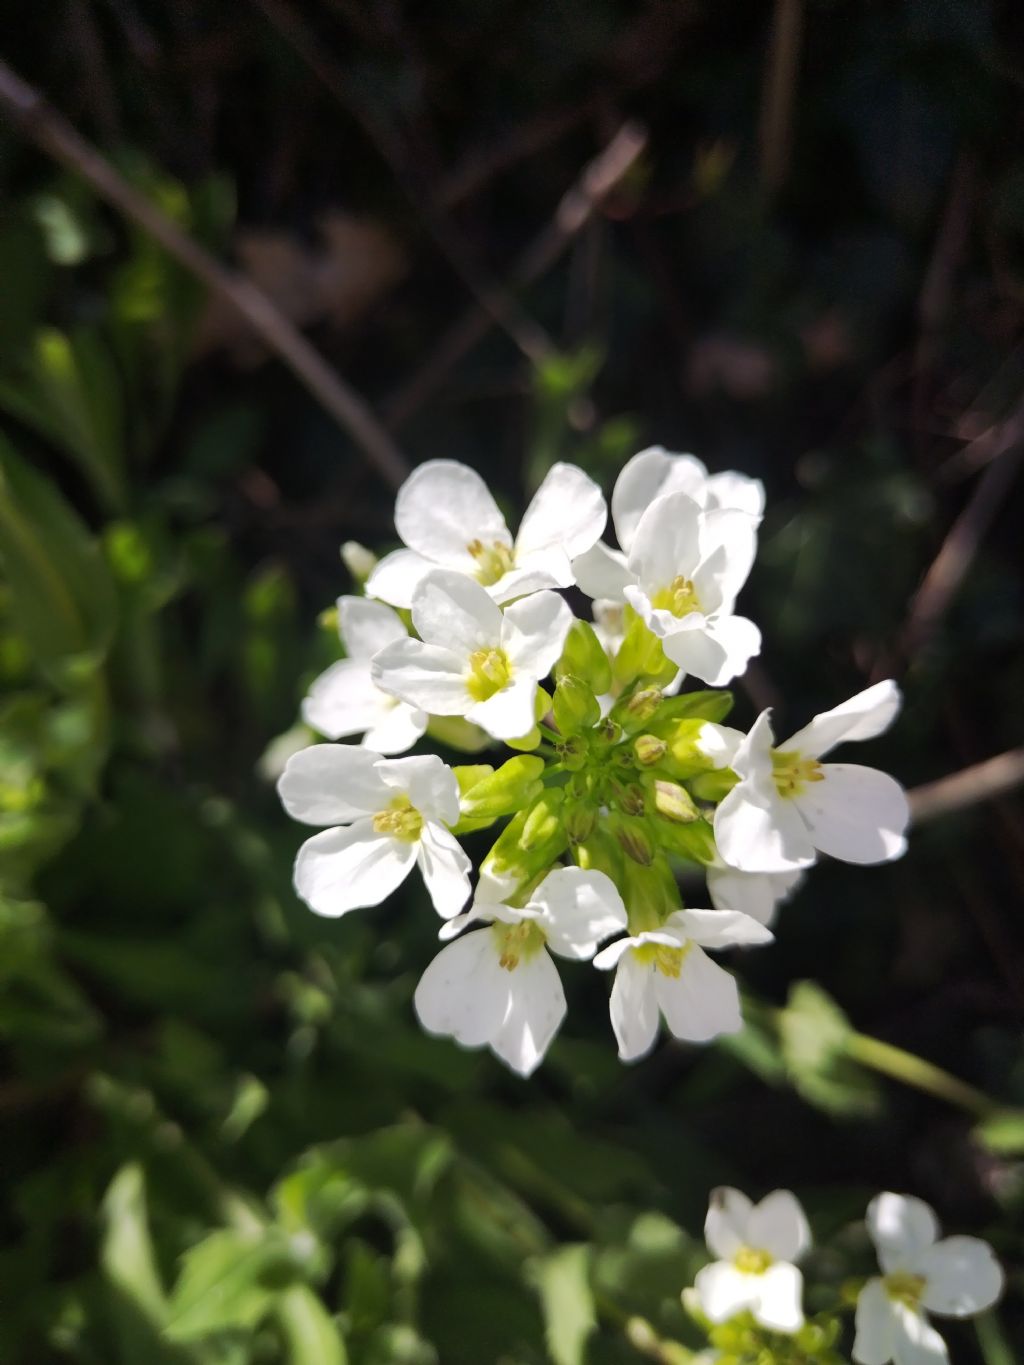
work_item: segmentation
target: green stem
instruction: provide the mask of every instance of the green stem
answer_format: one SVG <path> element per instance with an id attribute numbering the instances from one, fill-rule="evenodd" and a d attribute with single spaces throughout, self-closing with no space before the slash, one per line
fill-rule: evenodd
<path id="1" fill-rule="evenodd" d="M 1004 1334 L 998 1318 L 994 1311 L 989 1311 L 978 1316 L 975 1320 L 975 1328 L 985 1365 L 1015 1365 L 1015 1356 Z"/>
<path id="2" fill-rule="evenodd" d="M 855 1032 L 847 1038 L 847 1049 L 850 1056 L 862 1064 L 909 1086 L 933 1095 L 980 1117 L 986 1117 L 1000 1109 L 1000 1105 L 990 1097 L 940 1068 L 909 1052 L 875 1038 Z"/>

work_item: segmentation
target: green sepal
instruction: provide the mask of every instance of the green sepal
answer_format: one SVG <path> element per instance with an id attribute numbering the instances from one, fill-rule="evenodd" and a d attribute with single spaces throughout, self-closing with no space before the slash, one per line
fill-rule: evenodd
<path id="1" fill-rule="evenodd" d="M 600 704 L 590 686 L 576 674 L 565 674 L 558 680 L 553 696 L 552 707 L 557 728 L 566 737 L 574 736 L 597 725 L 601 718 Z"/>
<path id="2" fill-rule="evenodd" d="M 705 689 L 681 694 L 666 699 L 658 713 L 659 726 L 678 719 L 693 718 L 720 723 L 731 711 L 734 704 L 734 696 L 730 691 L 715 689 Z"/>
<path id="3" fill-rule="evenodd" d="M 634 934 L 656 930 L 682 905 L 679 889 L 666 857 L 658 855 L 648 864 L 642 864 L 625 857 L 617 883 L 629 915 L 629 933 Z"/>
<path id="4" fill-rule="evenodd" d="M 613 668 L 614 678 L 621 688 L 628 687 L 641 678 L 660 678 L 670 669 L 669 678 L 674 677 L 677 670 L 665 657 L 660 641 L 648 628 L 642 619 L 627 608 L 626 616 L 629 621 L 623 641 L 616 656 Z"/>
<path id="5" fill-rule="evenodd" d="M 519 812 L 504 829 L 481 864 L 481 872 L 493 874 L 503 879 L 514 878 L 518 884 L 528 881 L 554 862 L 568 846 L 568 837 L 562 817 L 564 793 L 559 787 L 546 790 L 525 810 Z"/>
<path id="6" fill-rule="evenodd" d="M 624 859 L 619 843 L 609 833 L 604 822 L 599 822 L 586 838 L 578 842 L 573 849 L 574 856 L 578 866 L 585 870 L 599 871 L 610 877 L 617 885 L 621 885 L 622 871 Z"/>
<path id="7" fill-rule="evenodd" d="M 523 754 L 508 760 L 495 770 L 487 765 L 478 765 L 483 771 L 478 781 L 467 789 L 461 789 L 461 809 L 463 819 L 491 821 L 505 815 L 514 814 L 529 805 L 543 790 L 541 778 L 544 768 L 544 760 L 537 756 Z"/>
<path id="8" fill-rule="evenodd" d="M 712 770 L 694 777 L 688 781 L 688 787 L 692 795 L 700 801 L 716 804 L 726 796 L 740 780 L 739 776 L 731 767 Z"/>
<path id="9" fill-rule="evenodd" d="M 432 716 L 428 720 L 427 735 L 448 747 L 466 753 L 479 753 L 493 744 L 491 738 L 479 727 L 460 716 Z"/>
<path id="10" fill-rule="evenodd" d="M 557 681 L 571 675 L 588 685 L 595 695 L 603 695 L 610 690 L 612 683 L 612 668 L 591 624 L 581 620 L 576 620 L 568 633 L 561 657 L 555 667 L 554 674 Z"/>
<path id="11" fill-rule="evenodd" d="M 702 865 L 712 862 L 717 854 L 712 824 L 702 817 L 684 825 L 668 819 L 658 818 L 655 826 L 658 840 L 662 848 L 668 853 Z"/>

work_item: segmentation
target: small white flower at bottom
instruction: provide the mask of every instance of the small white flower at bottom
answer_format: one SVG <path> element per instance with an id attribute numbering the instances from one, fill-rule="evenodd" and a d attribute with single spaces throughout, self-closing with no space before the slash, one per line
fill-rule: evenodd
<path id="1" fill-rule="evenodd" d="M 876 1197 L 867 1210 L 867 1227 L 876 1247 L 883 1276 L 870 1279 L 859 1295 L 856 1312 L 856 1336 L 852 1358 L 861 1365 L 939 1365 L 950 1359 L 944 1340 L 928 1321 L 927 1311 L 954 1317 L 969 1317 L 993 1305 L 1003 1290 L 1004 1274 L 989 1245 L 978 1238 L 957 1235 L 939 1241 L 939 1225 L 931 1207 L 919 1199 L 887 1192 Z"/>
<path id="2" fill-rule="evenodd" d="M 444 926 L 440 936 L 447 939 L 475 920 L 488 926 L 449 943 L 428 966 L 415 990 L 414 1005 L 423 1027 L 433 1035 L 450 1036 L 467 1048 L 487 1046 L 520 1076 L 529 1076 L 542 1059 L 565 1015 L 566 1003 L 560 977 L 548 951 L 575 960 L 590 960 L 604 939 L 626 927 L 627 914 L 613 882 L 602 873 L 562 867 L 545 876 L 526 906 L 517 909 L 499 902 L 476 901 L 470 911 Z"/>
<path id="3" fill-rule="evenodd" d="M 660 1011 L 674 1037 L 701 1043 L 724 1033 L 736 1033 L 743 1026 L 736 980 L 708 957 L 702 948 L 722 948 L 742 944 L 760 944 L 773 940 L 771 932 L 751 917 L 731 910 L 687 909 L 674 912 L 660 928 L 617 941 L 595 956 L 594 965 L 601 970 L 617 968 L 610 1001 L 611 1019 L 622 1061 L 636 1060 L 650 1051 L 656 1041 Z"/>
<path id="4" fill-rule="evenodd" d="M 740 1191 L 728 1186 L 713 1190 L 705 1225 L 705 1237 L 709 1250 L 720 1259 L 703 1268 L 696 1277 L 695 1288 L 701 1310 L 712 1323 L 722 1323 L 747 1310 L 759 1324 L 775 1332 L 794 1333 L 805 1323 L 802 1308 L 802 1275 L 796 1265 L 811 1244 L 808 1222 L 796 1197 L 788 1190 L 775 1190 L 756 1205 Z"/>
<path id="5" fill-rule="evenodd" d="M 306 841 L 297 852 L 293 880 L 299 896 L 318 914 L 335 918 L 353 909 L 378 905 L 405 880 L 415 863 L 419 866 L 436 911 L 446 919 L 456 915 L 469 896 L 469 860 L 448 829 L 460 819 L 458 783 L 450 768 L 436 755 L 389 759 L 362 747 L 339 744 L 320 744 L 303 749 L 290 758 L 277 786 L 282 802 L 292 818 L 313 825 L 330 826 Z"/>

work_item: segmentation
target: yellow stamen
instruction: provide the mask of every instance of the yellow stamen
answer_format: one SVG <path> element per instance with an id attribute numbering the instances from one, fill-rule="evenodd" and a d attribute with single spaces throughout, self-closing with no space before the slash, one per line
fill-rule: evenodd
<path id="1" fill-rule="evenodd" d="M 733 1258 L 733 1264 L 741 1273 L 755 1275 L 764 1274 L 774 1262 L 774 1258 L 765 1250 L 748 1246 L 742 1246 L 735 1254 Z"/>
<path id="2" fill-rule="evenodd" d="M 634 950 L 638 959 L 646 965 L 652 964 L 663 976 L 675 979 L 679 977 L 682 965 L 692 946 L 690 943 L 676 947 L 655 943 L 644 943 Z"/>
<path id="3" fill-rule="evenodd" d="M 821 764 L 816 759 L 803 757 L 797 752 L 787 752 L 772 750 L 773 779 L 780 795 L 788 798 L 801 794 L 806 784 L 822 781 L 825 775 Z"/>
<path id="4" fill-rule="evenodd" d="M 475 577 L 483 586 L 489 586 L 497 582 L 514 567 L 514 553 L 512 547 L 506 543 L 498 541 L 492 542 L 488 545 L 478 539 L 472 539 L 466 546 L 468 552 L 478 562 Z"/>
<path id="5" fill-rule="evenodd" d="M 376 813 L 373 817 L 373 827 L 376 833 L 388 835 L 410 843 L 414 842 L 420 837 L 423 821 L 420 812 L 414 808 L 406 795 L 402 794 L 395 797 L 388 809 Z"/>
<path id="6" fill-rule="evenodd" d="M 918 1308 L 926 1285 L 925 1277 L 906 1272 L 895 1272 L 883 1277 L 883 1285 L 889 1298 L 913 1308 Z"/>
<path id="7" fill-rule="evenodd" d="M 467 689 L 471 697 L 476 701 L 485 701 L 506 686 L 511 678 L 511 668 L 505 651 L 495 648 L 477 650 L 469 657 L 470 672 L 467 682 Z"/>
<path id="8" fill-rule="evenodd" d="M 651 598 L 652 606 L 667 611 L 679 619 L 693 612 L 704 612 L 692 580 L 680 575 L 674 578 L 669 586 L 658 591 Z"/>
<path id="9" fill-rule="evenodd" d="M 510 972 L 516 968 L 522 958 L 528 959 L 543 947 L 546 942 L 546 936 L 542 928 L 533 921 L 527 920 L 514 924 L 496 922 L 491 926 L 498 942 L 500 967 Z"/>

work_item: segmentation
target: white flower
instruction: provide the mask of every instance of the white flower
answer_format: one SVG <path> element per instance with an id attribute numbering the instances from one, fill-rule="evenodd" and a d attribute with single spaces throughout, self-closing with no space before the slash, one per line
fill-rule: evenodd
<path id="1" fill-rule="evenodd" d="M 291 817 L 312 825 L 331 826 L 307 840 L 298 851 L 294 872 L 295 889 L 315 913 L 335 918 L 353 909 L 379 904 L 404 881 L 414 864 L 418 864 L 436 911 L 446 919 L 456 915 L 468 898 L 470 862 L 447 827 L 459 821 L 459 786 L 450 768 L 436 755 L 390 759 L 358 746 L 323 744 L 305 748 L 290 759 L 277 786 L 283 803 Z"/>
<path id="2" fill-rule="evenodd" d="M 703 510 L 687 493 L 671 492 L 656 499 L 644 512 L 632 534 L 628 555 L 622 564 L 607 551 L 585 557 L 574 564 L 581 589 L 596 597 L 626 600 L 660 641 L 668 660 L 712 686 L 728 684 L 760 649 L 761 633 L 751 621 L 733 614 L 735 600 L 749 573 L 756 550 L 756 521 L 747 513 L 731 509 Z"/>
<path id="3" fill-rule="evenodd" d="M 562 867 L 546 875 L 524 908 L 477 900 L 470 911 L 442 928 L 445 939 L 476 919 L 487 922 L 487 927 L 450 942 L 428 966 L 416 990 L 414 1004 L 423 1027 L 431 1034 L 449 1036 L 469 1048 L 487 1045 L 519 1075 L 528 1076 L 541 1061 L 566 1012 L 566 1002 L 559 975 L 548 952 L 576 960 L 590 960 L 602 940 L 626 927 L 627 915 L 614 883 L 602 873 Z"/>
<path id="4" fill-rule="evenodd" d="M 640 1059 L 655 1045 L 660 1012 L 676 1038 L 698 1042 L 741 1030 L 742 1022 L 736 979 L 712 961 L 702 949 L 769 942 L 773 936 L 766 928 L 746 915 L 732 910 L 686 909 L 673 912 L 659 929 L 616 941 L 596 956 L 593 965 L 602 970 L 617 968 L 610 1001 L 610 1014 L 622 1061 Z"/>
<path id="5" fill-rule="evenodd" d="M 763 712 L 731 761 L 741 780 L 723 799 L 714 816 L 715 841 L 722 858 L 731 866 L 750 872 L 787 872 L 813 864 L 816 850 L 844 861 L 866 864 L 893 860 L 905 852 L 909 809 L 904 791 L 894 778 L 874 769 L 852 764 L 822 764 L 819 760 L 840 742 L 875 738 L 888 728 L 900 709 L 901 693 L 891 679 L 869 688 L 834 709 L 816 716 L 805 728 L 780 745 L 775 744 L 768 711 Z"/>
<path id="6" fill-rule="evenodd" d="M 768 927 L 774 922 L 779 905 L 791 895 L 803 877 L 801 870 L 779 873 L 752 873 L 740 871 L 720 861 L 705 867 L 708 890 L 713 904 L 719 910 L 729 909 L 738 910 Z"/>
<path id="7" fill-rule="evenodd" d="M 703 1314 L 714 1323 L 724 1322 L 744 1311 L 750 1311 L 759 1324 L 775 1332 L 794 1333 L 803 1325 L 801 1273 L 795 1265 L 811 1245 L 810 1231 L 801 1206 L 790 1190 L 775 1190 L 755 1206 L 741 1191 L 724 1186 L 712 1192 L 704 1233 L 709 1250 L 720 1259 L 701 1269 L 694 1285 Z"/>
<path id="8" fill-rule="evenodd" d="M 376 686 L 435 715 L 463 715 L 497 739 L 517 739 L 527 734 L 534 725 L 534 704 L 539 681 L 548 675 L 561 653 L 574 616 L 565 601 L 553 591 L 540 591 L 511 605 L 503 612 L 480 585 L 460 573 L 435 570 L 422 579 L 413 597 L 412 618 L 421 640 L 399 639 L 376 654 L 371 673 Z"/>
<path id="9" fill-rule="evenodd" d="M 954 1236 L 938 1241 L 939 1227 L 933 1210 L 920 1199 L 885 1192 L 874 1199 L 867 1210 L 867 1227 L 876 1247 L 883 1276 L 870 1279 L 858 1297 L 853 1359 L 861 1365 L 936 1365 L 949 1359 L 944 1340 L 928 1322 L 926 1310 L 954 1317 L 968 1317 L 989 1307 L 1001 1296 L 1004 1274 L 989 1244 L 974 1237 Z"/>
<path id="10" fill-rule="evenodd" d="M 399 490 L 395 513 L 396 530 L 407 549 L 396 551 L 382 559 L 369 578 L 366 591 L 398 606 L 410 607 L 417 584 L 433 568 L 451 569 L 474 578 L 500 603 L 545 588 L 565 588 L 575 583 L 570 561 L 590 548 L 600 537 L 608 517 L 600 487 L 576 466 L 559 462 L 552 467 L 531 501 L 514 542 L 504 519 L 484 481 L 469 467 L 451 460 L 432 460 L 415 469 Z"/>
<path id="11" fill-rule="evenodd" d="M 333 664 L 313 682 L 302 706 L 302 717 L 310 727 L 333 740 L 365 732 L 361 744 L 385 756 L 402 752 L 413 745 L 426 729 L 428 716 L 422 711 L 377 688 L 371 679 L 371 659 L 379 650 L 395 640 L 407 638 L 408 632 L 397 613 L 382 603 L 355 596 L 341 596 L 337 601 L 339 635 L 349 656 Z"/>

